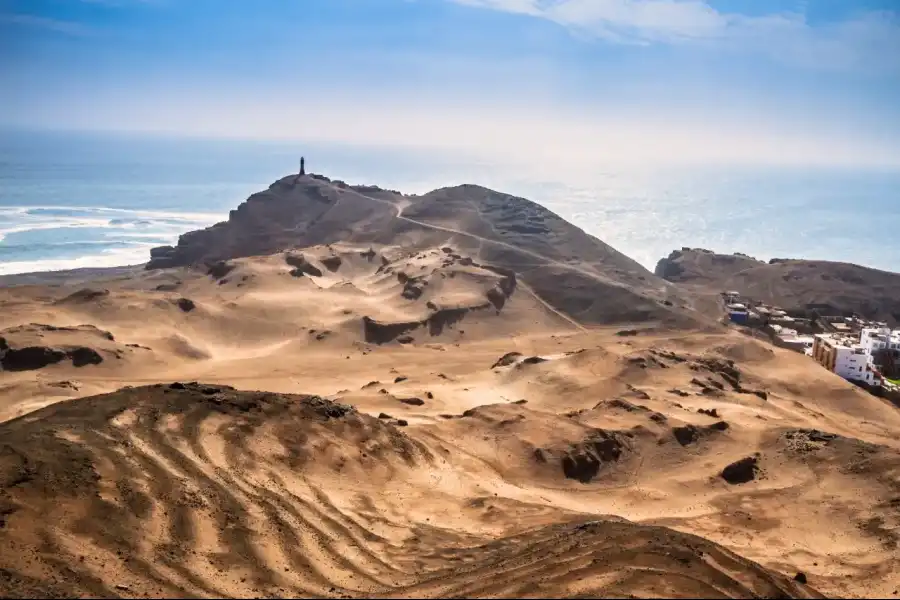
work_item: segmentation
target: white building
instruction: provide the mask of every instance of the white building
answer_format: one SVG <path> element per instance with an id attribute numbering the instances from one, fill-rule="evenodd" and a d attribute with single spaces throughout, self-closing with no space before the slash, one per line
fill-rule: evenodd
<path id="1" fill-rule="evenodd" d="M 860 343 L 864 347 L 866 354 L 872 357 L 878 350 L 889 349 L 900 351 L 900 329 L 892 331 L 887 327 L 879 328 L 864 328 L 861 332 Z"/>
<path id="2" fill-rule="evenodd" d="M 824 367 L 845 379 L 864 383 L 868 385 L 876 385 L 875 370 L 871 363 L 871 357 L 867 354 L 864 346 L 855 340 L 846 336 L 823 334 L 819 334 L 814 337 L 812 352 L 812 357 Z"/>

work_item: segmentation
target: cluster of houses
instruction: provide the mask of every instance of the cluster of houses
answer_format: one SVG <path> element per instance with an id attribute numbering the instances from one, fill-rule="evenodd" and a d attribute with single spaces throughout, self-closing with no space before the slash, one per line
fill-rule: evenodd
<path id="1" fill-rule="evenodd" d="M 856 317 L 821 317 L 814 319 L 792 317 L 780 308 L 743 300 L 737 292 L 723 292 L 723 296 L 731 323 L 764 331 L 776 345 L 805 353 L 825 368 L 848 380 L 872 388 L 883 387 L 890 391 L 899 391 L 897 384 L 890 380 L 900 378 L 900 329 L 891 330 L 885 323 L 869 321 Z"/>
<path id="2" fill-rule="evenodd" d="M 816 323 L 809 319 L 793 317 L 779 307 L 743 300 L 737 292 L 730 291 L 723 294 L 730 321 L 736 324 L 761 330 L 768 335 L 771 341 L 779 346 L 811 355 L 814 342 L 813 334 L 817 329 Z"/>

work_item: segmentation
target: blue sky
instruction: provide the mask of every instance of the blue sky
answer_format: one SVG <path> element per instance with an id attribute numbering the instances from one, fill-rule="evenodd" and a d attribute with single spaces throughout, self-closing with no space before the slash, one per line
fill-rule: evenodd
<path id="1" fill-rule="evenodd" d="M 24 128 L 132 131 L 210 137 L 302 139 L 363 145 L 432 148 L 464 152 L 486 160 L 526 161 L 532 158 L 588 168 L 599 161 L 734 162 L 900 165 L 900 0 L 171 0 L 0 0 L 0 125 Z"/>

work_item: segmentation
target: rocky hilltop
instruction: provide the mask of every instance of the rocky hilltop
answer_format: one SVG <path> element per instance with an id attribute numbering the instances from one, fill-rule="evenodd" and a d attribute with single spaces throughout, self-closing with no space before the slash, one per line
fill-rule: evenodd
<path id="1" fill-rule="evenodd" d="M 855 314 L 868 318 L 896 323 L 900 322 L 900 274 L 841 262 L 775 258 L 765 262 L 743 254 L 720 254 L 704 249 L 681 248 L 657 263 L 655 275 L 674 283 L 706 288 L 715 292 L 733 290 L 754 299 L 780 306 L 789 312 L 804 313 L 816 311 L 824 315 Z"/>
<path id="2" fill-rule="evenodd" d="M 270 254 L 291 248 L 340 243 L 399 246 L 408 251 L 448 244 L 502 271 L 512 271 L 553 308 L 582 323 L 661 322 L 672 325 L 696 323 L 698 318 L 687 296 L 628 257 L 534 202 L 471 184 L 439 189 L 423 195 L 408 195 L 374 186 L 354 186 L 319 175 L 291 175 L 274 182 L 267 190 L 254 194 L 229 214 L 228 220 L 181 236 L 176 246 L 153 248 L 147 269 L 208 265 L 241 257 Z"/>

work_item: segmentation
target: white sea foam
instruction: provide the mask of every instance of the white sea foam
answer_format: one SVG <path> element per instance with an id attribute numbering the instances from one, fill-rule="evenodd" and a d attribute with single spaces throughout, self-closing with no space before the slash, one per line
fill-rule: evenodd
<path id="1" fill-rule="evenodd" d="M 14 206 L 12 207 L 0 207 L 0 244 L 10 234 L 31 231 L 64 228 L 103 228 L 115 230 L 123 229 L 127 230 L 142 229 L 141 237 L 159 237 L 153 233 L 175 235 L 185 231 L 210 225 L 221 219 L 223 215 L 212 213 L 172 212 L 122 209 L 99 207 L 32 206 L 28 207 Z M 77 214 L 55 214 L 42 211 L 63 211 Z"/>
<path id="2" fill-rule="evenodd" d="M 64 270 L 82 268 L 95 268 L 110 267 L 139 264 L 145 263 L 149 258 L 149 250 L 153 245 L 149 244 L 128 248 L 106 250 L 100 253 L 67 259 L 55 259 L 27 261 L 0 262 L 0 275 Z"/>
<path id="3" fill-rule="evenodd" d="M 0 274 L 7 274 L 88 267 L 100 267 L 142 263 L 149 259 L 149 249 L 157 245 L 175 243 L 180 233 L 205 227 L 222 219 L 223 215 L 217 213 L 183 212 L 84 206 L 0 206 L 0 246 L 8 248 L 7 261 L 0 260 Z M 125 243 L 126 247 L 109 248 L 83 256 L 66 256 L 71 246 L 107 246 Z M 50 230 L 69 229 L 103 230 L 73 241 L 65 236 L 55 236 Z M 33 243 L 59 256 L 28 260 L 33 252 Z M 38 238 L 29 235 L 30 242 L 24 242 L 20 236 L 14 242 L 11 235 L 47 231 Z M 21 255 L 15 248 L 21 247 Z M 58 247 L 59 252 L 52 251 Z"/>

